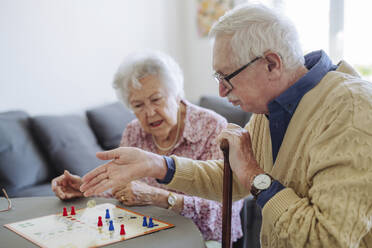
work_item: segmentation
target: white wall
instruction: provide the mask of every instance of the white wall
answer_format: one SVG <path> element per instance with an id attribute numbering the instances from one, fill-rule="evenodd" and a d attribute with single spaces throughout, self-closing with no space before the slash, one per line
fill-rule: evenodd
<path id="1" fill-rule="evenodd" d="M 197 1 L 193 0 L 182 1 L 184 5 L 183 8 L 185 10 L 185 14 L 183 26 L 185 27 L 185 51 L 187 51 L 184 57 L 185 64 L 184 68 L 185 74 L 185 91 L 187 98 L 193 101 L 197 101 L 202 95 L 218 95 L 218 86 L 212 76 L 213 72 L 212 65 L 212 44 L 208 37 L 201 37 L 198 35 L 197 24 Z"/>
<path id="2" fill-rule="evenodd" d="M 158 49 L 168 53 L 178 61 L 185 71 L 187 98 L 195 102 L 202 93 L 208 92 L 209 76 L 211 71 L 209 61 L 210 52 L 206 40 L 196 39 L 195 1 L 183 0 L 65 0 L 0 0 L 0 111 L 19 109 L 25 110 L 32 114 L 59 114 L 81 112 L 85 109 L 116 100 L 111 84 L 113 75 L 121 61 L 128 53 L 145 48 Z"/>

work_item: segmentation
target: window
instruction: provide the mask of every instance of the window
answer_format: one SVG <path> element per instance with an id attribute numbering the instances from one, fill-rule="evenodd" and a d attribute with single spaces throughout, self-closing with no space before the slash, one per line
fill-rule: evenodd
<path id="1" fill-rule="evenodd" d="M 344 57 L 346 61 L 347 61 L 357 68 L 360 73 L 368 79 L 372 81 L 372 33 L 370 30 L 371 11 L 372 7 L 372 1 L 356 0 L 345 0 L 344 19 L 344 36 L 343 34 L 344 42 Z"/>
<path id="2" fill-rule="evenodd" d="M 287 0 L 263 0 L 259 1 L 239 0 L 235 0 L 235 4 L 239 4 L 245 2 L 260 2 L 268 6 L 278 9 L 286 14 L 295 24 L 299 33 L 304 52 L 307 53 L 311 51 L 322 49 L 329 55 L 334 63 L 338 63 L 342 58 L 352 65 L 367 79 L 372 80 L 372 33 L 369 29 L 370 10 L 372 9 L 372 1 L 356 0 L 315 0 L 309 1 Z"/>

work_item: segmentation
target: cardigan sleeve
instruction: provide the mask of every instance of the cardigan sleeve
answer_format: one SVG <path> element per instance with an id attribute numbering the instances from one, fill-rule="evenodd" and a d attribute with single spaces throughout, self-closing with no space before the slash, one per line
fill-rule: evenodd
<path id="1" fill-rule="evenodd" d="M 324 137 L 319 137 L 309 152 L 310 163 L 307 173 L 307 183 L 311 185 L 307 195 L 301 196 L 290 188 L 284 189 L 269 200 L 263 209 L 263 221 L 262 232 L 265 236 L 270 228 L 275 233 L 267 234 L 277 237 L 279 243 L 287 247 L 359 247 L 361 240 L 371 229 L 372 211 L 372 153 L 372 135 L 354 127 L 350 127 L 334 137 L 327 137 L 326 142 Z"/>
<path id="2" fill-rule="evenodd" d="M 223 181 L 223 160 L 217 160 L 199 161 L 173 155 L 171 157 L 173 158 L 176 164 L 176 171 L 173 178 L 170 183 L 166 185 L 169 188 L 189 194 L 217 201 L 221 201 L 222 197 Z M 233 174 L 233 201 L 241 199 L 250 194 L 246 188 L 239 183 L 234 173 Z"/>

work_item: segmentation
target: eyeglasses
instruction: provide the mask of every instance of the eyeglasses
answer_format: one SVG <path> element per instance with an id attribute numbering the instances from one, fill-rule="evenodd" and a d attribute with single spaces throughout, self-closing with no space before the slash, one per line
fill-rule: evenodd
<path id="1" fill-rule="evenodd" d="M 217 72 L 216 71 L 213 75 L 218 84 L 220 83 L 229 91 L 225 94 L 227 95 L 232 91 L 233 87 L 233 86 L 230 81 L 232 78 L 236 76 L 250 65 L 262 57 L 260 56 L 258 56 L 248 63 L 244 65 L 235 71 L 230 74 L 226 76 L 223 75 Z"/>
<path id="2" fill-rule="evenodd" d="M 6 209 L 0 209 L 0 213 L 1 212 L 9 211 L 12 207 L 12 205 L 11 200 L 10 200 L 8 195 L 4 188 L 2 188 L 2 190 L 8 203 L 8 208 Z"/>

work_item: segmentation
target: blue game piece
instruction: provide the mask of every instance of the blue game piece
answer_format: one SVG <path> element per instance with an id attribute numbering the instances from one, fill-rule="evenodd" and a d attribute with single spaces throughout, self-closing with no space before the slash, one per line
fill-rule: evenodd
<path id="1" fill-rule="evenodd" d="M 114 231 L 114 227 L 113 222 L 114 221 L 110 220 L 109 225 L 109 231 Z"/>
<path id="2" fill-rule="evenodd" d="M 154 227 L 154 225 L 152 217 L 150 217 L 149 220 L 148 228 L 150 228 Z"/>
<path id="3" fill-rule="evenodd" d="M 110 219 L 110 216 L 109 209 L 106 209 L 106 214 L 105 218 L 108 219 Z"/>
<path id="4" fill-rule="evenodd" d="M 141 226 L 146 227 L 147 225 L 147 221 L 146 216 L 143 216 L 143 225 Z"/>

